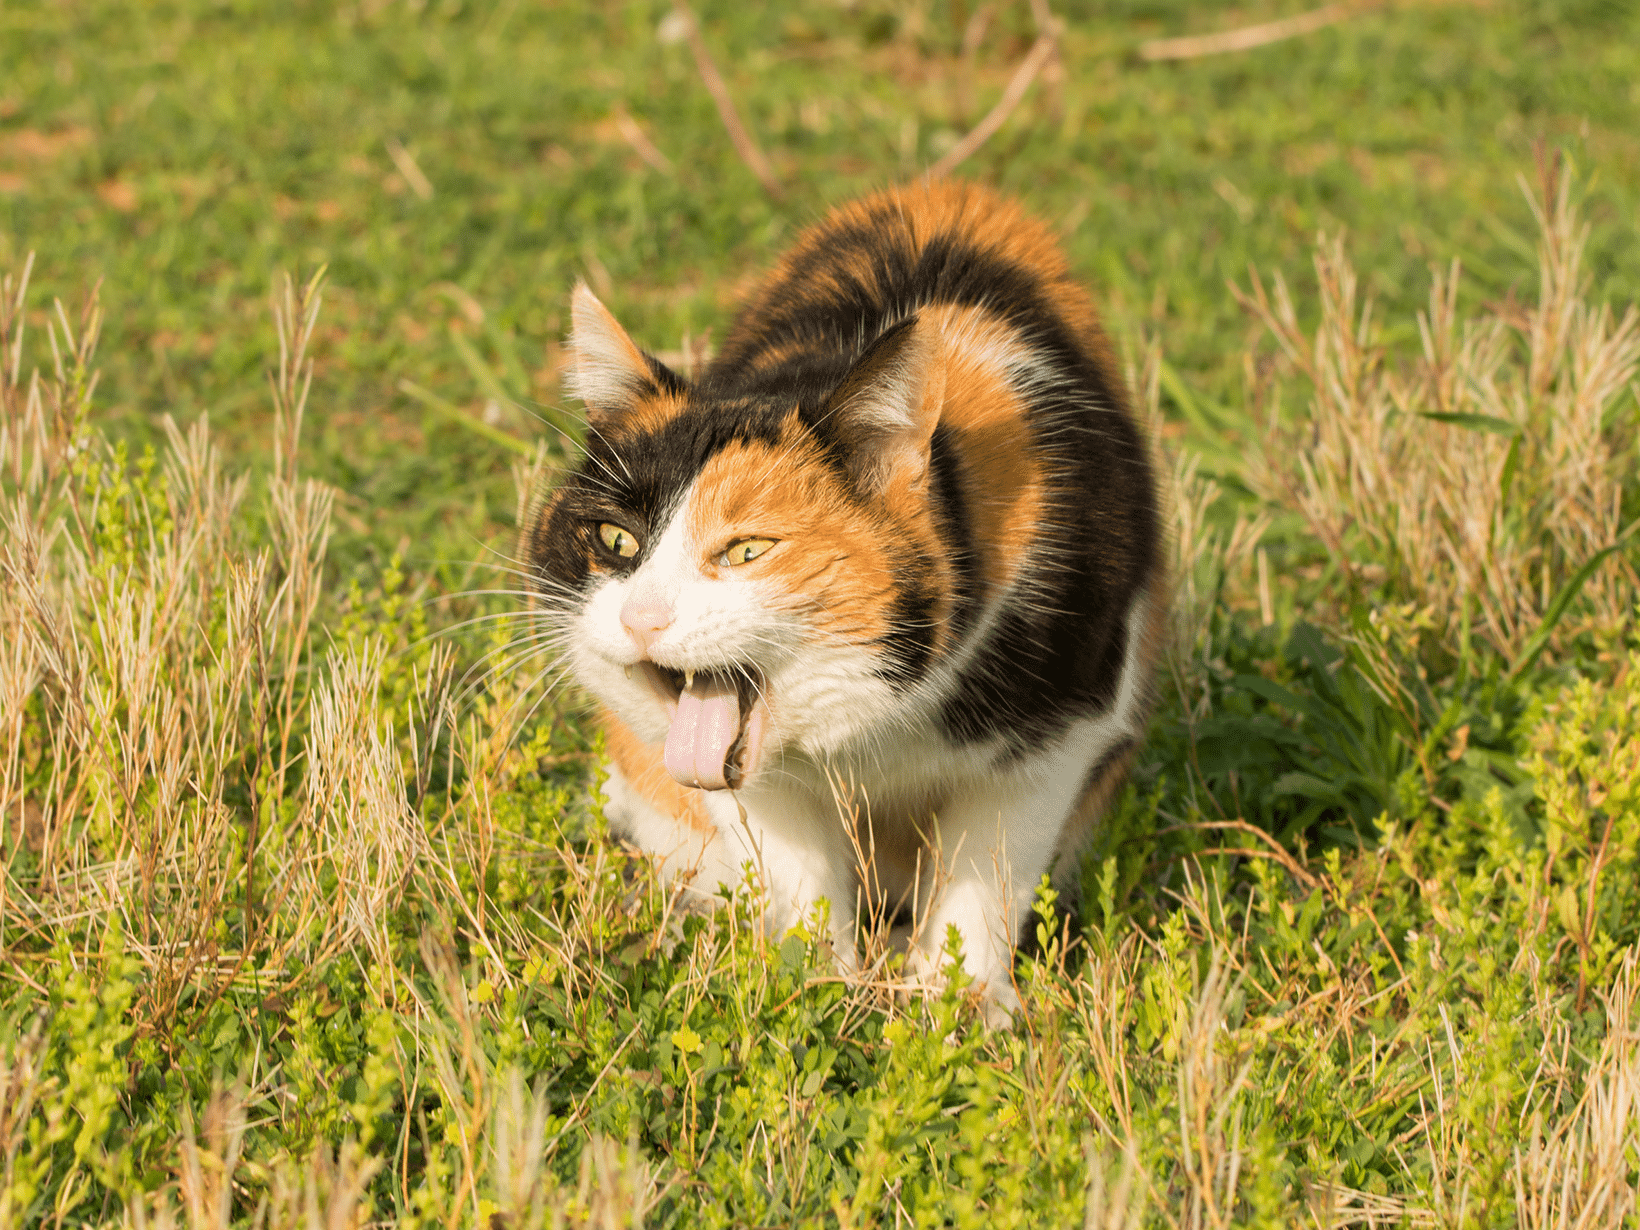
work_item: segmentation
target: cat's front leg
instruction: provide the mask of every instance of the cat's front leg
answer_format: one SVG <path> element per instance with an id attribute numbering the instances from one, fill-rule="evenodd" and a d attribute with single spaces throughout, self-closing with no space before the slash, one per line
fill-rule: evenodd
<path id="1" fill-rule="evenodd" d="M 966 970 L 983 989 L 992 1025 L 1002 1024 L 1020 1004 L 1012 979 L 1015 945 L 1043 874 L 1050 869 L 1065 823 L 1083 796 L 1088 772 L 1115 739 L 1126 734 L 1111 723 L 1089 724 L 1065 737 L 1056 747 L 1023 759 L 954 793 L 939 811 L 931 834 L 933 874 L 938 879 L 929 911 L 918 930 L 918 951 L 912 954 L 912 968 L 927 977 L 936 976 L 948 928 L 954 925 L 961 938 Z"/>
<path id="2" fill-rule="evenodd" d="M 852 841 L 837 812 L 798 792 L 767 789 L 743 792 L 684 790 L 655 768 L 628 755 L 629 766 L 635 764 L 639 782 L 618 763 L 611 763 L 602 790 L 605 814 L 612 830 L 658 858 L 661 879 L 685 883 L 690 899 L 700 904 L 720 903 L 718 886 L 738 886 L 748 865 L 766 896 L 768 923 L 776 936 L 810 914 L 822 898 L 830 904 L 830 935 L 840 963 L 848 970 L 856 965 L 854 933 L 857 879 Z"/>
<path id="3" fill-rule="evenodd" d="M 636 845 L 657 861 L 657 871 L 662 884 L 680 884 L 690 905 L 711 907 L 721 902 L 717 895 L 718 885 L 738 883 L 740 876 L 739 848 L 726 842 L 704 807 L 678 808 L 675 797 L 669 806 L 636 785 L 618 764 L 611 763 L 601 788 L 603 811 L 612 833 Z M 657 775 L 651 772 L 646 783 L 653 788 Z"/>
<path id="4" fill-rule="evenodd" d="M 765 921 L 776 936 L 811 915 L 822 898 L 829 904 L 829 932 L 838 960 L 846 971 L 857 965 L 854 934 L 858 880 L 852 841 L 836 810 L 795 791 L 765 788 L 735 792 L 719 791 L 706 796 L 724 846 L 744 865 L 748 862 L 766 897 Z"/>
<path id="5" fill-rule="evenodd" d="M 933 898 L 925 918 L 917 920 L 915 949 L 911 955 L 911 970 L 925 980 L 938 984 L 949 930 L 954 927 L 960 938 L 965 969 L 985 996 L 989 1023 L 1002 1026 L 1020 1004 L 1012 982 L 1013 955 L 1020 922 L 1052 854 L 1053 841 L 1027 820 L 1038 801 L 1027 793 L 1001 787 L 976 791 L 950 801 L 937 817 L 935 847 L 929 859 Z"/>

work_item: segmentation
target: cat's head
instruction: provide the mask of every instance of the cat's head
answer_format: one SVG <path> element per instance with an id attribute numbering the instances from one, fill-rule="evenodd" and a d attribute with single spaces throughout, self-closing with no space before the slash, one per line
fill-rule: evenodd
<path id="1" fill-rule="evenodd" d="M 584 284 L 574 293 L 571 388 L 587 405 L 586 457 L 532 520 L 525 543 L 538 594 L 578 679 L 642 739 L 665 744 L 665 765 L 685 785 L 736 787 L 776 769 L 781 749 L 834 750 L 880 724 L 940 646 L 953 579 L 929 503 L 930 450 L 942 400 L 943 364 L 937 335 L 908 318 L 831 364 L 813 361 L 685 380 L 638 347 Z"/>

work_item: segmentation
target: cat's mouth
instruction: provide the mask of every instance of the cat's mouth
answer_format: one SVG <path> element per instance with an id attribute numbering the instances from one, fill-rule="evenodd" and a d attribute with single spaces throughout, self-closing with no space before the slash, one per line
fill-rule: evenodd
<path id="1" fill-rule="evenodd" d="M 756 767 L 769 716 L 760 672 L 751 666 L 684 672 L 646 661 L 637 665 L 667 709 L 670 722 L 663 758 L 667 770 L 683 785 L 712 790 L 740 787 Z"/>

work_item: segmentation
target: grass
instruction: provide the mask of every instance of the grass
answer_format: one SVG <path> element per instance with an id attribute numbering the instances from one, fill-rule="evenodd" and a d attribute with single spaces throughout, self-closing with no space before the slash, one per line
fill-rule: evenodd
<path id="1" fill-rule="evenodd" d="M 1146 759 L 1086 861 L 1077 913 L 1044 894 L 1015 1029 L 988 1033 L 960 984 L 932 999 L 905 991 L 889 951 L 867 935 L 867 977 L 842 983 L 814 929 L 764 935 L 748 888 L 717 916 L 691 915 L 604 831 L 586 790 L 598 762 L 567 694 L 545 700 L 487 585 L 521 496 L 562 454 L 531 442 L 559 418 L 557 345 L 567 284 L 588 275 L 647 342 L 668 349 L 725 322 L 736 293 L 783 239 L 825 203 L 930 162 L 997 92 L 1033 33 L 1025 7 L 996 9 L 971 64 L 959 52 L 968 6 L 862 4 L 702 13 L 710 43 L 790 194 L 772 203 L 733 156 L 684 47 L 656 38 L 661 11 L 369 4 L 331 8 L 13 6 L 0 15 L 0 495 L 0 1224 L 977 1225 L 1640 1225 L 1640 794 L 1636 464 L 1635 19 L 1625 5 L 1397 5 L 1250 55 L 1147 68 L 1131 56 L 1140 39 L 1277 16 L 1287 7 L 1066 6 L 1065 62 L 969 165 L 1055 220 L 1109 310 L 1163 451 L 1177 531 L 1177 631 Z M 623 104 L 675 168 L 657 171 L 619 134 Z"/>

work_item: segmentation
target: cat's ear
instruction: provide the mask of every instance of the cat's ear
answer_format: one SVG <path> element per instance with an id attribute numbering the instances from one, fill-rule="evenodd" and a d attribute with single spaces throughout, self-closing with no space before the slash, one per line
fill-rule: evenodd
<path id="1" fill-rule="evenodd" d="M 839 438 L 847 444 L 852 472 L 867 489 L 880 489 L 896 476 L 909 479 L 914 486 L 924 479 L 929 463 L 930 442 L 943 404 L 945 363 L 935 330 L 920 326 L 914 316 L 889 328 L 870 344 L 829 399 L 826 408 Z"/>
<path id="2" fill-rule="evenodd" d="M 584 402 L 593 423 L 620 417 L 645 396 L 651 396 L 662 386 L 682 385 L 681 379 L 639 348 L 611 313 L 583 281 L 577 284 L 572 295 L 570 348 L 572 361 L 567 380 L 569 391 Z"/>

